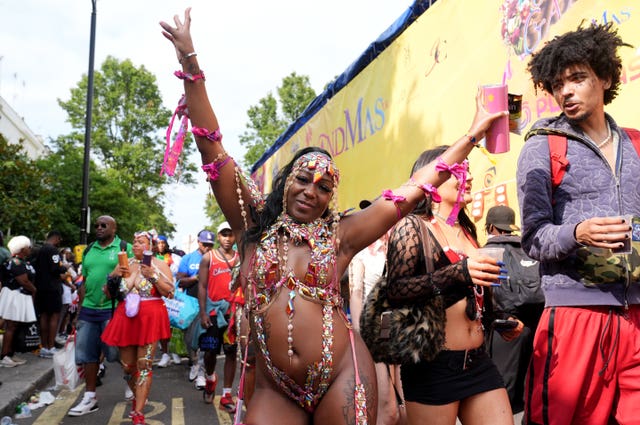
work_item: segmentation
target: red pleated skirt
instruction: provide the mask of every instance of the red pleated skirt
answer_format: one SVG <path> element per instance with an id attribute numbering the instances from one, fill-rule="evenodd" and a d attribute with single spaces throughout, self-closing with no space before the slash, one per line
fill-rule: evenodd
<path id="1" fill-rule="evenodd" d="M 114 312 L 113 318 L 110 320 L 101 337 L 106 344 L 119 347 L 130 346 L 142 346 L 156 342 L 162 339 L 169 339 L 171 335 L 167 309 L 162 299 L 149 299 L 145 300 L 141 300 L 138 314 L 134 318 L 127 317 L 125 313 L 125 302 L 120 302 Z"/>

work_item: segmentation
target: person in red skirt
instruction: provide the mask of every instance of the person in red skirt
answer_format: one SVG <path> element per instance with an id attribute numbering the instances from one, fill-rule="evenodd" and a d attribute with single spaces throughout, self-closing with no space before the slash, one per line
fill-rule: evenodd
<path id="1" fill-rule="evenodd" d="M 102 339 L 106 344 L 118 347 L 125 378 L 135 395 L 130 416 L 134 425 L 145 424 L 145 419 L 142 412 L 147 400 L 152 380 L 152 365 L 158 340 L 170 337 L 170 331 L 168 313 L 161 296 L 172 296 L 174 285 L 171 271 L 165 262 L 150 255 L 148 259 L 150 265 L 145 264 L 144 253 L 151 250 L 152 236 L 150 232 L 135 232 L 132 250 L 135 257 L 128 259 L 128 265 L 118 265 L 108 277 L 105 293 L 120 300 L 112 318 L 102 334 Z"/>

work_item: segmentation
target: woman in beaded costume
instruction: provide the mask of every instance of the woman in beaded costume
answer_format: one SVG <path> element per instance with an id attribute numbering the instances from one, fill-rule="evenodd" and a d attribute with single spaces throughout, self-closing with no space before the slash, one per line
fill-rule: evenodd
<path id="1" fill-rule="evenodd" d="M 343 217 L 336 210 L 339 173 L 329 154 L 320 148 L 304 148 L 280 171 L 273 184 L 273 191 L 263 200 L 250 179 L 243 177 L 236 163 L 225 153 L 217 119 L 210 104 L 190 33 L 190 9 L 186 9 L 183 21 L 176 14 L 173 26 L 161 21 L 163 35 L 173 43 L 182 69 L 174 74 L 185 81 L 186 105 L 203 163 L 218 204 L 235 233 L 242 259 L 239 279 L 245 290 L 251 325 L 251 340 L 256 349 L 256 378 L 255 389 L 244 421 L 251 424 L 376 424 L 376 370 L 363 340 L 354 333 L 342 310 L 338 282 L 354 255 L 380 237 L 432 190 L 450 177 L 448 171 L 437 172 L 433 163 L 416 172 L 408 183 L 392 192 L 388 191 L 367 209 Z M 441 158 L 445 163 L 452 164 L 463 161 L 494 119 L 507 113 L 489 114 L 479 106 L 468 133 L 457 141 Z M 486 278 L 495 280 L 499 267 L 492 267 Z"/>
<path id="2" fill-rule="evenodd" d="M 122 300 L 118 305 L 111 320 L 106 327 L 101 337 L 106 344 L 118 347 L 120 354 L 120 359 L 127 383 L 134 394 L 130 416 L 134 425 L 146 423 L 142 412 L 147 401 L 152 381 L 152 365 L 158 341 L 170 338 L 170 328 L 167 310 L 161 296 L 172 296 L 174 288 L 172 273 L 168 265 L 162 260 L 152 256 L 150 265 L 142 264 L 143 252 L 151 250 L 153 235 L 149 232 L 135 232 L 132 248 L 134 257 L 130 258 L 128 267 L 117 265 L 108 277 L 108 284 L 118 284 L 118 298 Z M 105 294 L 109 292 L 105 287 Z"/>

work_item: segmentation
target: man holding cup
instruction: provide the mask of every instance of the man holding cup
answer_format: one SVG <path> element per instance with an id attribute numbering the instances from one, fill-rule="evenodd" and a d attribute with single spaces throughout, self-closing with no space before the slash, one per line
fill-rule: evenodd
<path id="1" fill-rule="evenodd" d="M 626 46 L 610 23 L 578 29 L 555 38 L 533 55 L 528 66 L 535 87 L 552 95 L 563 113 L 556 117 L 541 119 L 532 126 L 518 161 L 517 180 L 522 222 L 522 246 L 532 258 L 539 260 L 546 305 L 537 329 L 525 398 L 526 422 L 532 424 L 637 424 L 640 401 L 640 351 L 637 344 L 640 339 L 640 290 L 637 251 L 630 255 L 612 253 L 624 247 L 632 225 L 626 215 L 640 215 L 640 188 L 637 175 L 640 168 L 640 159 L 634 147 L 635 132 L 620 128 L 604 109 L 616 96 L 620 87 L 622 62 L 617 52 L 618 47 Z"/>

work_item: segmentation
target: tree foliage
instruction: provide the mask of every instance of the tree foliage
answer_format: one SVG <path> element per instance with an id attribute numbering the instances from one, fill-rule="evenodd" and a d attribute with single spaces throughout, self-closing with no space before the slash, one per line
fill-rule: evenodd
<path id="1" fill-rule="evenodd" d="M 250 121 L 246 124 L 247 130 L 240 137 L 240 143 L 247 148 L 244 158 L 244 168 L 250 168 L 290 125 L 297 119 L 312 100 L 317 96 L 310 84 L 308 76 L 301 76 L 293 72 L 291 74 L 283 78 L 281 87 L 277 87 L 278 101 L 271 92 L 259 100 L 257 105 L 251 106 L 247 112 Z"/>
<path id="2" fill-rule="evenodd" d="M 46 195 L 51 192 L 51 181 L 47 179 L 33 161 L 28 157 L 21 144 L 9 144 L 2 134 L 0 134 L 0 227 L 6 235 L 23 235 L 33 238 L 41 237 L 41 229 L 47 229 L 51 223 L 51 217 L 50 212 L 53 207 L 46 202 Z"/>
<path id="3" fill-rule="evenodd" d="M 165 187 L 169 182 L 166 177 L 159 175 L 165 148 L 164 132 L 172 112 L 163 106 L 155 77 L 142 66 L 136 68 L 130 60 L 121 61 L 109 56 L 94 74 L 94 95 L 90 144 L 89 205 L 92 224 L 96 217 L 104 214 L 113 216 L 118 221 L 118 234 L 130 241 L 135 230 L 154 228 L 170 236 L 175 230 L 175 225 L 164 215 Z M 67 112 L 72 129 L 71 133 L 49 141 L 51 153 L 35 162 L 39 174 L 35 176 L 22 172 L 24 176 L 42 187 L 41 191 L 30 189 L 31 202 L 39 202 L 47 207 L 30 207 L 34 214 L 21 228 L 38 229 L 44 234 L 53 228 L 61 230 L 66 245 L 79 242 L 81 219 L 82 187 L 86 98 L 88 79 L 84 74 L 75 88 L 71 88 L 69 100 L 58 100 L 59 105 Z M 187 159 L 194 150 L 194 142 L 189 138 L 185 143 L 179 167 L 180 184 L 193 184 L 196 165 Z"/>
<path id="4" fill-rule="evenodd" d="M 219 206 L 216 201 L 214 196 L 207 196 L 205 203 L 205 212 L 207 216 L 211 222 L 211 226 L 206 226 L 207 228 L 216 229 L 218 225 L 226 220 Z"/>

